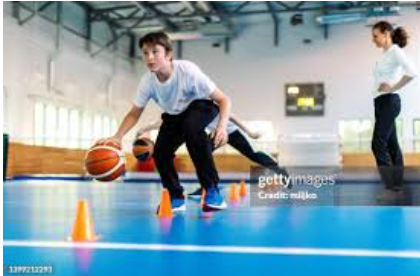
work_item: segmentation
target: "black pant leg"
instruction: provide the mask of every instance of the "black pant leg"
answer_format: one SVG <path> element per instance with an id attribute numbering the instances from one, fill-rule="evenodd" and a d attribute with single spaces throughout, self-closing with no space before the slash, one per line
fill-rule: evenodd
<path id="1" fill-rule="evenodd" d="M 394 157 L 397 162 L 402 162 L 402 154 L 398 144 L 396 137 L 395 120 L 400 111 L 400 105 L 399 96 L 395 94 L 381 96 L 375 99 L 375 123 L 372 144 L 372 148 L 381 177 L 386 187 L 392 189 L 399 184 L 394 181 L 399 179 L 394 171 Z M 390 146 L 395 152 L 390 151 Z"/>
<path id="2" fill-rule="evenodd" d="M 187 148 L 196 169 L 199 182 L 203 188 L 215 187 L 217 188 L 219 180 L 220 180 L 215 165 L 212 153 L 213 149 L 213 143 L 205 131 L 205 129 L 210 122 L 216 117 L 219 111 L 217 106 L 212 101 L 206 100 L 198 100 L 191 103 L 190 105 L 184 113 L 185 118 L 184 119 L 183 129 L 185 136 L 185 140 Z"/>
<path id="3" fill-rule="evenodd" d="M 404 165 L 403 164 L 403 157 L 401 149 L 398 141 L 397 130 L 395 122 L 394 122 L 391 134 L 388 141 L 388 151 L 390 155 L 393 165 L 400 166 Z"/>
<path id="4" fill-rule="evenodd" d="M 262 152 L 255 152 L 252 147 L 242 133 L 238 129 L 229 135 L 228 143 L 242 154 L 252 161 L 262 166 L 270 169 L 276 173 L 281 174 L 286 176 L 288 175 L 285 169 L 279 167 L 276 161 L 268 155 Z"/>
<path id="5" fill-rule="evenodd" d="M 392 132 L 388 141 L 388 149 L 393 165 L 392 173 L 393 175 L 393 189 L 398 189 L 398 190 L 402 188 L 404 175 L 404 166 L 402 150 L 401 149 L 398 141 L 397 130 L 395 121 L 394 120 L 393 128 Z M 396 111 L 399 113 L 398 102 L 394 105 L 397 105 Z"/>
<path id="6" fill-rule="evenodd" d="M 179 198 L 183 198 L 183 188 L 180 184 L 178 174 L 175 169 L 174 162 L 175 152 L 184 141 L 184 137 L 182 131 L 182 118 L 178 115 L 163 114 L 162 117 L 163 121 L 158 134 L 154 149 L 154 153 L 153 155 L 156 167 L 160 175 L 163 185 L 170 193 L 171 197 Z"/>

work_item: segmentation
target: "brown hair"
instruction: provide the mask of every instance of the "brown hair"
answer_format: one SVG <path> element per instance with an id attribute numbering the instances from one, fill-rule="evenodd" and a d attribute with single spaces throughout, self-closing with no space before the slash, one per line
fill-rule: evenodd
<path id="1" fill-rule="evenodd" d="M 372 29 L 376 29 L 380 30 L 381 34 L 387 31 L 391 34 L 391 38 L 393 43 L 396 44 L 402 48 L 403 48 L 408 44 L 408 40 L 409 36 L 407 32 L 403 27 L 399 27 L 395 29 L 393 27 L 389 22 L 385 21 L 380 21 L 373 25 Z"/>
<path id="2" fill-rule="evenodd" d="M 139 48 L 142 49 L 144 45 L 160 45 L 164 47 L 167 53 L 168 52 L 172 52 L 173 50 L 172 42 L 167 34 L 163 32 L 151 32 L 153 33 L 149 33 L 139 39 Z"/>

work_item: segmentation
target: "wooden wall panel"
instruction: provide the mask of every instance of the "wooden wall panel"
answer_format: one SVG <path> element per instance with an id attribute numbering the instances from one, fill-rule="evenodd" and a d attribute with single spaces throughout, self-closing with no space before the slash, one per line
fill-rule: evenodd
<path id="1" fill-rule="evenodd" d="M 16 143 L 10 143 L 9 148 L 7 176 L 30 174 L 85 174 L 84 167 L 85 150 L 78 150 L 49 147 L 27 145 Z M 127 167 L 129 171 L 134 170 L 136 166 L 136 158 L 131 154 L 126 152 L 126 157 Z"/>
<path id="2" fill-rule="evenodd" d="M 376 167 L 376 165 L 374 157 L 372 153 L 359 153 L 357 154 L 344 154 L 343 157 L 343 166 L 346 167 Z M 405 166 L 416 166 L 416 167 L 420 166 L 420 154 L 418 153 L 407 153 L 405 154 L 404 155 L 404 160 Z"/>
<path id="3" fill-rule="evenodd" d="M 249 171 L 251 166 L 252 166 L 253 162 L 249 161 L 247 158 L 241 155 L 215 155 L 214 160 L 217 168 L 219 172 L 245 172 Z M 195 168 L 189 155 L 178 155 L 176 158 L 175 165 L 178 171 L 183 172 L 195 172 Z"/>
<path id="4" fill-rule="evenodd" d="M 86 151 L 80 150 L 65 149 L 50 147 L 33 146 L 16 143 L 11 143 L 9 148 L 8 165 L 8 176 L 27 174 L 85 174 L 83 163 Z M 253 163 L 243 156 L 239 155 L 221 155 L 215 155 L 215 162 L 219 172 L 245 172 L 249 170 Z M 375 162 L 372 154 L 368 153 L 360 154 L 343 154 L 343 167 L 375 167 Z M 189 155 L 177 155 L 175 165 L 178 171 L 183 172 L 196 172 Z M 420 166 L 420 154 L 405 154 L 404 158 L 406 166 Z M 137 166 L 135 157 L 130 153 L 126 153 L 127 171 L 135 171 Z"/>

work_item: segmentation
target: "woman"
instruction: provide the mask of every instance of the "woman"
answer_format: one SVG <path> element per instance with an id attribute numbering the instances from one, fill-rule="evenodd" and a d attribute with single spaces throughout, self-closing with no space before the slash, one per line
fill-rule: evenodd
<path id="1" fill-rule="evenodd" d="M 395 120 L 399 114 L 401 109 L 401 103 L 399 93 L 400 89 L 408 84 L 417 75 L 416 70 L 413 64 L 407 57 L 402 49 L 407 45 L 408 37 L 406 30 L 401 27 L 394 29 L 390 22 L 382 21 L 375 24 L 372 29 L 372 37 L 373 41 L 377 47 L 383 50 L 380 60 L 376 64 L 374 71 L 374 89 L 375 123 L 372 144 L 372 149 L 382 180 L 385 185 L 385 191 L 379 196 L 378 200 L 392 200 L 397 199 L 402 196 L 403 172 L 403 156 L 398 141 Z"/>

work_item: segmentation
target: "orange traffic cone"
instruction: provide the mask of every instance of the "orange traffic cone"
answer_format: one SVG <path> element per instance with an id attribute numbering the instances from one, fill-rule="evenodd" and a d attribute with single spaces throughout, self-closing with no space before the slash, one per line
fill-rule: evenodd
<path id="1" fill-rule="evenodd" d="M 161 201 L 159 206 L 158 217 L 161 218 L 171 218 L 173 217 L 173 213 L 172 211 L 170 195 L 168 190 L 167 189 L 163 189 L 161 197 Z"/>
<path id="2" fill-rule="evenodd" d="M 73 230 L 72 234 L 70 238 L 71 241 L 82 242 L 92 242 L 100 238 L 94 234 L 94 224 L 90 215 L 88 204 L 86 200 L 80 200 L 78 203 L 76 218 L 74 223 Z"/>
<path id="3" fill-rule="evenodd" d="M 237 184 L 233 183 L 231 184 L 230 195 L 230 200 L 233 201 L 238 201 L 239 199 L 237 192 L 236 185 Z"/>
<path id="4" fill-rule="evenodd" d="M 206 195 L 206 191 L 203 187 L 202 192 L 200 205 L 203 206 L 204 204 L 204 199 Z"/>
<path id="5" fill-rule="evenodd" d="M 243 197 L 247 195 L 247 191 L 246 184 L 244 180 L 242 180 L 240 184 L 240 191 L 239 193 L 241 197 Z"/>

